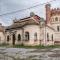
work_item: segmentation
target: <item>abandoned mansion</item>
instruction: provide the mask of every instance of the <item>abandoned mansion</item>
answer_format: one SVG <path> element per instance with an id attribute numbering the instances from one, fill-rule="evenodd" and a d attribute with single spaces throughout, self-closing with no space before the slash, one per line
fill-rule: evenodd
<path id="1" fill-rule="evenodd" d="M 60 45 L 60 9 L 58 8 L 56 8 L 52 9 L 50 4 L 46 4 L 45 6 L 46 12 L 46 20 L 45 20 L 32 12 L 31 11 L 30 16 L 25 18 L 16 20 L 17 19 L 13 20 L 13 23 L 9 26 L 5 27 L 0 24 L 0 44 L 5 43 L 7 43 L 11 45 L 20 44 L 24 43 L 22 44 L 27 45 L 33 45 L 31 46 L 38 45 L 54 45 L 55 44 Z"/>

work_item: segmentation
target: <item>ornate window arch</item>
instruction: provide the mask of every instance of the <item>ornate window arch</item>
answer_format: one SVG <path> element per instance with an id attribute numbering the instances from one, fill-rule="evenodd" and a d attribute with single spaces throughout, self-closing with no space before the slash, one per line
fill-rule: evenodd
<path id="1" fill-rule="evenodd" d="M 27 40 L 27 42 L 30 38 L 29 32 L 25 32 L 25 40 Z"/>

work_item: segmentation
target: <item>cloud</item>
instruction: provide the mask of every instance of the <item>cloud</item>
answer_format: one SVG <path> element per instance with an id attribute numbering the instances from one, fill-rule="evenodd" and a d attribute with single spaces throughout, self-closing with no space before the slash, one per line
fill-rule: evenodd
<path id="1" fill-rule="evenodd" d="M 2 25 L 6 25 L 7 26 L 5 22 L 4 24 L 4 22 L 0 17 L 0 23 L 2 23 Z"/>
<path id="2" fill-rule="evenodd" d="M 41 3 L 45 3 L 53 0 L 7 0 L 3 1 L 5 0 L 0 0 L 0 14 L 4 14 L 5 13 L 14 11 L 19 10 L 30 7 L 30 6 L 34 6 Z M 14 17 L 19 18 L 23 18 L 30 15 L 28 14 L 32 11 L 38 15 L 45 18 L 45 6 L 39 5 L 41 6 L 34 7 L 36 8 L 29 9 L 25 11 L 18 12 L 10 15 L 6 15 L 1 17 L 0 22 L 4 23 L 2 24 L 5 25 L 10 25 Z M 51 3 L 52 5 L 52 9 L 54 7 L 58 7 L 59 6 L 60 8 L 60 0 L 57 1 L 57 0 L 56 1 Z M 4 21 L 3 22 L 3 20 L 4 20 Z"/>
<path id="3" fill-rule="evenodd" d="M 2 0 L 0 1 L 1 4 L 0 4 L 0 7 L 1 7 L 1 13 L 0 14 L 2 14 L 2 13 L 7 13 L 7 12 L 15 11 L 20 9 L 23 9 L 28 7 L 33 6 L 41 3 L 44 3 L 47 2 L 48 0 L 43 0 L 41 1 L 41 0 L 6 0 L 4 1 L 4 0 Z M 50 1 L 50 0 L 49 1 Z"/>

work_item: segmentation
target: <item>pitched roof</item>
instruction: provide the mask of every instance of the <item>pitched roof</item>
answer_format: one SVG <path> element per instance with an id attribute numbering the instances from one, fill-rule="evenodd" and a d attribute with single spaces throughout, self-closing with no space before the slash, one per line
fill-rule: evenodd
<path id="1" fill-rule="evenodd" d="M 7 30 L 11 29 L 20 28 L 26 25 L 37 24 L 38 26 L 40 18 L 40 17 L 36 15 L 32 17 L 30 17 L 24 18 L 17 21 L 14 21 L 12 25 L 8 27 L 7 26 Z"/>

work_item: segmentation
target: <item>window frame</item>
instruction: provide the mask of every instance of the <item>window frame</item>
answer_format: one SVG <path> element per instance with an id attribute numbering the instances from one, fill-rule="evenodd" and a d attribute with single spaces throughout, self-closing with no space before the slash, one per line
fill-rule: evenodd
<path id="1" fill-rule="evenodd" d="M 30 40 L 30 36 L 29 32 L 25 32 L 25 41 L 29 41 Z"/>
<path id="2" fill-rule="evenodd" d="M 21 41 L 21 34 L 18 34 L 18 41 Z"/>
<path id="3" fill-rule="evenodd" d="M 7 34 L 7 42 L 9 42 L 10 38 L 9 34 L 8 36 Z"/>

